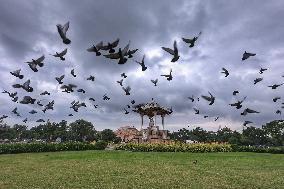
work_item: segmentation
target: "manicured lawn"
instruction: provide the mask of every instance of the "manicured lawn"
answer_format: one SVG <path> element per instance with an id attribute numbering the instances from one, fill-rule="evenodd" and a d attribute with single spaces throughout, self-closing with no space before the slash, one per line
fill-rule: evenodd
<path id="1" fill-rule="evenodd" d="M 154 152 L 152 153 L 134 152 L 106 151 L 83 151 L 81 152 L 60 152 L 0 155 L 0 188 L 6 189 L 15 188 L 94 188 L 102 189 L 111 188 L 119 189 L 136 188 L 143 188 L 147 189 L 156 188 L 219 188 L 266 188 L 284 188 L 284 155 L 276 154 L 244 153 L 163 153 Z M 192 163 L 197 159 L 197 164 Z"/>

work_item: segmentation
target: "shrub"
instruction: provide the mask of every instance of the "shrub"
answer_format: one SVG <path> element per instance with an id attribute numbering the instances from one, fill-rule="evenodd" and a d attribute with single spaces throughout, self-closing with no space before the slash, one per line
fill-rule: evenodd
<path id="1" fill-rule="evenodd" d="M 269 153 L 280 154 L 284 154 L 284 148 L 282 147 L 273 147 L 257 146 L 242 146 L 232 145 L 233 151 L 238 152 L 248 152 L 265 153 Z"/>
<path id="2" fill-rule="evenodd" d="M 24 153 L 37 152 L 45 152 L 64 151 L 73 151 L 94 150 L 100 150 L 104 149 L 102 143 L 98 142 L 94 144 L 85 143 L 81 142 L 68 142 L 64 143 L 22 143 L 4 144 L 0 144 L 0 154 Z"/>

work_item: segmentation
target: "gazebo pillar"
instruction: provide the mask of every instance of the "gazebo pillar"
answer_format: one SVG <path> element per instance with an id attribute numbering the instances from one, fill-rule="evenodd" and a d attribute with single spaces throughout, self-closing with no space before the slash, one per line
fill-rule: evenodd
<path id="1" fill-rule="evenodd" d="M 142 114 L 140 114 L 141 118 L 141 129 L 139 130 L 142 130 L 143 126 L 143 119 L 144 115 Z"/>
<path id="2" fill-rule="evenodd" d="M 162 125 L 164 131 L 164 119 L 165 115 L 161 115 L 162 121 Z"/>

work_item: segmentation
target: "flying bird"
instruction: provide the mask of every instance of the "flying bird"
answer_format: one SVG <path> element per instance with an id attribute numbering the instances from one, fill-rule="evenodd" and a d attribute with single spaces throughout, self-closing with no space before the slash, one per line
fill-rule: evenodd
<path id="1" fill-rule="evenodd" d="M 77 92 L 81 92 L 85 94 L 85 90 L 83 89 L 78 89 Z"/>
<path id="2" fill-rule="evenodd" d="M 258 111 L 247 108 L 240 114 L 244 116 L 248 114 L 249 113 L 261 113 L 259 112 Z"/>
<path id="3" fill-rule="evenodd" d="M 10 72 L 11 74 L 12 75 L 19 78 L 19 79 L 23 79 L 24 77 L 24 75 L 20 74 L 21 70 L 22 69 L 20 69 Z"/>
<path id="4" fill-rule="evenodd" d="M 38 112 L 34 110 L 32 110 L 28 113 L 32 114 L 36 114 Z"/>
<path id="5" fill-rule="evenodd" d="M 49 101 L 48 103 L 44 108 L 42 111 L 45 113 L 46 111 L 50 109 L 51 110 L 53 110 L 55 101 L 53 99 L 50 103 Z"/>
<path id="6" fill-rule="evenodd" d="M 125 64 L 127 62 L 127 58 L 124 57 L 128 55 L 128 51 L 130 44 L 130 40 L 129 43 L 125 46 L 123 50 L 122 51 L 120 47 L 117 53 L 113 53 L 105 55 L 103 55 L 107 58 L 112 59 L 119 59 L 118 64 Z"/>
<path id="7" fill-rule="evenodd" d="M 219 118 L 219 116 L 215 118 L 214 121 L 217 121 Z"/>
<path id="8" fill-rule="evenodd" d="M 63 26 L 60 24 L 55 25 L 57 26 L 57 29 L 60 36 L 63 41 L 64 44 L 70 44 L 71 42 L 72 41 L 68 38 L 67 38 L 66 34 L 69 28 L 69 21 Z"/>
<path id="9" fill-rule="evenodd" d="M 243 53 L 242 61 L 243 61 L 247 59 L 252 56 L 253 56 L 257 55 L 254 53 L 250 53 L 246 51 Z"/>
<path id="10" fill-rule="evenodd" d="M 131 100 L 131 104 L 135 104 L 135 100 Z"/>
<path id="11" fill-rule="evenodd" d="M 138 50 L 139 49 L 135 49 L 133 50 L 128 50 L 128 53 L 127 51 L 128 58 L 132 58 L 133 57 L 133 53 L 134 55 Z"/>
<path id="12" fill-rule="evenodd" d="M 60 77 L 55 77 L 56 81 L 60 84 L 63 84 L 62 80 L 64 79 L 65 75 L 61 75 Z"/>
<path id="13" fill-rule="evenodd" d="M 172 56 L 173 54 L 173 57 L 171 61 L 172 62 L 176 62 L 179 58 L 180 57 L 178 53 L 178 50 L 176 41 L 174 41 L 174 46 L 173 44 L 174 49 L 171 49 L 166 47 L 162 47 L 163 50 L 171 54 Z"/>
<path id="14" fill-rule="evenodd" d="M 35 122 L 45 122 L 45 120 L 41 119 L 39 119 Z"/>
<path id="15" fill-rule="evenodd" d="M 103 100 L 110 100 L 110 98 L 106 95 L 108 94 L 104 94 L 103 96 Z"/>
<path id="16" fill-rule="evenodd" d="M 225 76 L 226 78 L 229 74 L 228 70 L 224 68 L 221 69 L 224 71 L 220 72 L 225 74 Z"/>
<path id="17" fill-rule="evenodd" d="M 30 85 L 30 80 L 27 80 L 27 81 L 22 84 L 23 85 L 19 84 L 15 84 L 11 86 L 14 88 L 21 88 L 28 92 L 33 92 L 33 89 Z"/>
<path id="18" fill-rule="evenodd" d="M 235 103 L 229 104 L 230 106 L 234 106 L 237 108 L 235 109 L 239 109 L 242 108 L 242 104 L 246 98 L 246 96 L 245 96 L 242 101 L 238 101 Z"/>
<path id="19" fill-rule="evenodd" d="M 67 85 L 63 85 L 59 88 L 63 89 L 62 93 L 63 92 L 69 93 L 74 92 L 74 89 L 72 89 L 77 87 L 77 86 L 73 84 L 69 84 Z"/>
<path id="20" fill-rule="evenodd" d="M 164 74 L 160 76 L 162 76 L 166 77 L 168 81 L 171 81 L 173 78 L 172 73 L 172 69 L 170 69 L 170 74 L 168 75 Z"/>
<path id="21" fill-rule="evenodd" d="M 95 99 L 91 97 L 92 98 L 89 98 L 90 101 L 94 101 L 95 103 Z"/>
<path id="22" fill-rule="evenodd" d="M 119 38 L 114 41 L 115 42 L 109 43 L 108 41 L 108 44 L 101 47 L 103 48 L 100 49 L 105 50 L 109 50 L 109 53 L 114 53 L 115 51 L 115 49 L 114 48 L 118 46 L 119 42 Z"/>
<path id="23" fill-rule="evenodd" d="M 195 114 L 199 114 L 200 112 L 198 109 L 194 108 L 193 108 L 195 112 Z"/>
<path id="24" fill-rule="evenodd" d="M 275 84 L 267 87 L 272 87 L 270 88 L 275 89 L 283 85 L 284 83 L 280 84 Z"/>
<path id="25" fill-rule="evenodd" d="M 263 78 L 256 78 L 254 81 L 254 85 L 259 82 L 263 80 Z"/>
<path id="26" fill-rule="evenodd" d="M 122 72 L 121 77 L 127 78 L 127 76 L 124 72 L 123 74 Z"/>
<path id="27" fill-rule="evenodd" d="M 123 90 L 125 91 L 126 95 L 130 95 L 130 93 L 131 87 L 129 86 L 125 87 L 127 88 L 122 87 Z"/>
<path id="28" fill-rule="evenodd" d="M 33 97 L 28 96 L 24 96 L 21 102 L 20 100 L 21 105 L 22 104 L 34 104 L 36 100 L 36 99 L 31 98 Z"/>
<path id="29" fill-rule="evenodd" d="M 41 100 L 38 100 L 37 103 L 37 105 L 42 106 L 44 105 L 42 103 L 41 105 Z"/>
<path id="30" fill-rule="evenodd" d="M 209 105 L 211 105 L 215 102 L 215 98 L 208 90 L 208 92 L 210 96 L 211 97 L 203 95 L 201 97 L 206 100 L 210 102 Z"/>
<path id="31" fill-rule="evenodd" d="M 90 75 L 87 79 L 88 80 L 93 81 L 94 83 L 95 79 L 95 76 Z"/>
<path id="32" fill-rule="evenodd" d="M 29 66 L 34 72 L 38 72 L 37 66 L 42 67 L 43 67 L 44 64 L 43 61 L 45 58 L 45 57 L 43 54 L 42 56 L 35 60 L 36 59 L 32 59 L 32 61 L 28 62 L 26 62 Z"/>
<path id="33" fill-rule="evenodd" d="M 121 85 L 119 86 L 123 86 L 122 82 L 123 84 L 123 79 L 122 79 L 118 81 L 115 81 Z"/>
<path id="34" fill-rule="evenodd" d="M 141 66 L 142 70 L 143 71 L 144 71 L 148 68 L 145 66 L 144 58 L 145 60 L 145 54 L 144 54 L 142 59 L 141 62 L 137 61 L 134 61 L 137 63 Z"/>
<path id="35" fill-rule="evenodd" d="M 22 121 L 25 123 L 27 123 L 28 119 L 26 118 Z"/>
<path id="36" fill-rule="evenodd" d="M 129 110 L 128 112 L 124 107 L 125 114 L 129 114 Z"/>
<path id="37" fill-rule="evenodd" d="M 74 77 L 76 77 L 74 70 L 73 68 L 71 71 L 71 75 Z"/>
<path id="38" fill-rule="evenodd" d="M 194 96 L 192 94 L 192 97 L 188 97 L 189 100 L 190 98 L 191 102 L 194 102 Z"/>
<path id="39" fill-rule="evenodd" d="M 98 44 L 94 45 L 86 50 L 89 52 L 95 52 L 96 54 L 96 56 L 100 56 L 101 54 L 101 52 L 99 52 L 103 47 L 103 41 L 99 42 Z"/>
<path id="40" fill-rule="evenodd" d="M 248 126 L 246 125 L 254 122 L 249 121 L 245 121 L 243 124 L 243 126 Z"/>
<path id="41" fill-rule="evenodd" d="M 20 116 L 20 115 L 17 111 L 17 107 L 13 109 L 12 112 L 13 113 L 18 116 Z"/>
<path id="42" fill-rule="evenodd" d="M 44 91 L 44 92 L 39 95 L 49 95 L 51 94 L 47 91 Z"/>
<path id="43" fill-rule="evenodd" d="M 61 52 L 60 53 L 56 52 L 56 53 L 52 55 L 53 54 L 49 54 L 55 57 L 59 57 L 63 62 L 65 60 L 64 56 L 65 56 L 67 52 L 67 48 L 65 49 Z"/>
<path id="44" fill-rule="evenodd" d="M 154 79 L 156 80 L 151 80 L 151 82 L 155 85 L 153 86 L 157 86 L 158 79 Z"/>
<path id="45" fill-rule="evenodd" d="M 275 97 L 274 99 L 273 97 L 273 102 L 278 102 L 276 101 L 282 98 L 280 97 Z"/>
<path id="46" fill-rule="evenodd" d="M 2 120 L 8 118 L 8 116 L 7 115 L 3 115 L 0 117 L 0 121 L 4 121 Z"/>
<path id="47" fill-rule="evenodd" d="M 279 114 L 281 115 L 281 112 L 282 111 L 278 110 L 274 113 Z"/>
<path id="48" fill-rule="evenodd" d="M 264 74 L 262 73 L 267 70 L 266 68 L 261 68 L 259 72 L 260 74 Z"/>
<path id="49" fill-rule="evenodd" d="M 199 32 L 198 36 L 196 36 L 192 38 L 182 38 L 182 39 L 185 43 L 189 44 L 190 49 L 191 48 L 194 47 L 195 43 L 199 37 L 202 33 L 203 32 Z"/>
<path id="50" fill-rule="evenodd" d="M 239 93 L 239 91 L 233 91 L 233 95 L 235 95 Z"/>

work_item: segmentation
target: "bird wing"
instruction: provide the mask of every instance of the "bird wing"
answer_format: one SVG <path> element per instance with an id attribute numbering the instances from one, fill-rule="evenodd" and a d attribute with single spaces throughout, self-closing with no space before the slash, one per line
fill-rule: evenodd
<path id="1" fill-rule="evenodd" d="M 45 56 L 43 54 L 41 57 L 36 60 L 36 62 L 40 63 L 41 62 L 45 59 Z"/>
<path id="2" fill-rule="evenodd" d="M 209 101 L 211 101 L 211 97 L 206 96 L 202 95 L 201 97 L 206 100 Z"/>
<path id="3" fill-rule="evenodd" d="M 64 56 L 67 52 L 67 48 L 60 53 L 59 54 L 60 56 Z"/>
<path id="4" fill-rule="evenodd" d="M 192 41 L 192 39 L 182 38 L 182 40 L 186 43 L 191 43 Z"/>
<path id="5" fill-rule="evenodd" d="M 97 45 L 96 43 L 96 47 L 98 50 L 102 49 L 103 45 L 103 41 L 100 41 Z"/>
<path id="6" fill-rule="evenodd" d="M 245 110 L 249 113 L 259 113 L 259 112 L 248 108 Z"/>
<path id="7" fill-rule="evenodd" d="M 105 56 L 106 58 L 113 59 L 119 59 L 120 55 L 119 57 L 119 53 L 111 53 L 113 54 L 102 55 Z"/>
<path id="8" fill-rule="evenodd" d="M 175 39 L 174 43 L 173 47 L 174 45 L 174 54 L 178 54 L 178 52 L 177 43 Z"/>
<path id="9" fill-rule="evenodd" d="M 129 49 L 130 44 L 130 40 L 129 42 L 124 48 L 121 53 L 122 53 L 122 56 L 125 56 L 127 53 Z M 138 49 L 137 48 L 137 50 L 138 50 Z"/>
<path id="10" fill-rule="evenodd" d="M 69 26 L 69 21 L 63 26 L 62 31 L 64 34 L 65 36 L 67 31 L 68 31 L 69 27 Z"/>
<path id="11" fill-rule="evenodd" d="M 23 85 L 24 88 L 28 88 L 30 84 L 30 80 L 27 80 Z"/>
<path id="12" fill-rule="evenodd" d="M 172 55 L 176 54 L 173 52 L 175 51 L 169 48 L 163 47 L 161 48 Z"/>
<path id="13" fill-rule="evenodd" d="M 116 40 L 112 43 L 111 44 L 112 48 L 114 48 L 119 44 L 119 40 L 121 39 L 117 38 L 117 40 Z"/>

